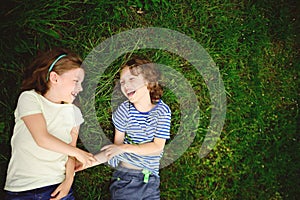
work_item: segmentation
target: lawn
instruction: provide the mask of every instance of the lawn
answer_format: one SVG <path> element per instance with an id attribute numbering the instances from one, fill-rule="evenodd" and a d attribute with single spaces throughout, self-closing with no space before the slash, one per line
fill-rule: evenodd
<path id="1" fill-rule="evenodd" d="M 206 77 L 204 72 L 195 67 L 194 61 L 181 55 L 190 52 L 200 53 L 196 48 L 181 49 L 182 40 L 170 41 L 163 37 L 156 37 L 162 40 L 160 44 L 170 45 L 171 50 L 152 48 L 138 48 L 128 52 L 144 56 L 164 66 L 166 77 L 166 88 L 163 100 L 170 106 L 172 113 L 171 139 L 168 143 L 172 148 L 165 157 L 166 162 L 171 154 L 179 153 L 178 157 L 161 168 L 161 199 L 171 200 L 180 199 L 188 200 L 199 199 L 260 199 L 265 200 L 296 199 L 300 196 L 299 115 L 299 89 L 300 61 L 299 57 L 300 5 L 298 1 L 269 0 L 255 1 L 216 0 L 212 1 L 196 0 L 182 1 L 151 0 L 103 1 L 98 0 L 82 1 L 78 0 L 68 1 L 58 0 L 54 1 L 4 0 L 1 6 L 0 81 L 1 85 L 0 98 L 1 111 L 0 116 L 0 165 L 1 189 L 3 188 L 7 166 L 10 156 L 10 141 L 14 119 L 13 115 L 22 79 L 22 71 L 32 60 L 38 51 L 57 46 L 64 47 L 74 50 L 87 60 L 95 48 L 114 36 L 137 29 L 160 28 L 184 35 L 199 45 L 212 59 L 220 79 Z M 91 106 L 96 112 L 96 125 L 90 126 L 93 115 L 84 111 L 86 122 L 81 131 L 81 139 L 78 145 L 90 151 L 96 151 L 105 143 L 113 138 L 113 127 L 111 123 L 111 113 L 119 100 L 115 88 L 119 66 L 125 61 L 125 54 L 116 56 L 109 53 L 101 61 L 112 60 L 104 67 L 93 68 L 99 70 L 95 91 L 86 79 L 86 92 L 94 92 L 96 102 L 92 105 L 82 94 L 81 99 L 83 108 Z M 85 200 L 109 199 L 108 189 L 113 169 L 106 165 L 101 165 L 77 173 L 74 184 L 76 198 Z M 221 128 L 220 137 L 216 132 L 212 145 L 207 147 L 209 151 L 201 157 L 200 150 L 210 129 L 212 119 L 224 110 L 226 112 L 224 127 L 221 119 L 218 124 Z M 210 93 L 212 89 L 217 97 L 224 91 L 223 107 L 216 107 L 213 103 L 215 96 Z M 213 82 L 225 87 L 219 90 L 209 86 L 207 82 Z M 181 139 L 177 148 L 171 143 L 177 138 Z M 153 38 L 164 33 L 156 33 L 154 37 L 149 31 L 148 36 Z M 104 132 L 100 135 L 98 123 Z M 128 44 L 129 38 L 123 42 Z M 4 194 L 2 189 L 0 197 Z"/>

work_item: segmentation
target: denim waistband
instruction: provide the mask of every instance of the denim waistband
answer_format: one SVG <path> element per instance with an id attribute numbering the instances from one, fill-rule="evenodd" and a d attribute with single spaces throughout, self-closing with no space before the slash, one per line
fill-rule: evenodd
<path id="1" fill-rule="evenodd" d="M 40 193 L 48 190 L 53 188 L 54 189 L 58 187 L 60 185 L 58 184 L 53 184 L 55 185 L 51 185 L 38 188 L 28 190 L 16 192 L 7 191 L 7 192 L 12 193 L 18 193 L 20 194 L 31 193 L 35 192 L 33 193 Z"/>
<path id="2" fill-rule="evenodd" d="M 119 166 L 114 174 L 115 175 L 114 179 L 115 178 L 119 179 L 118 178 L 122 177 L 124 178 L 126 176 L 130 178 L 135 178 L 143 180 L 146 184 L 148 182 L 149 178 L 154 177 L 159 178 L 159 177 L 155 175 L 148 170 L 142 169 L 141 170 L 137 169 L 132 169 L 124 167 Z"/>

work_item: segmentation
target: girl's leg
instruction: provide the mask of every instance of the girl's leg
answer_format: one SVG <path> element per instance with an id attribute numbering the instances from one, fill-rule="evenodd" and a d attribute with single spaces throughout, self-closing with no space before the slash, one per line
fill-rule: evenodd
<path id="1" fill-rule="evenodd" d="M 59 184 L 51 186 L 48 186 L 46 187 L 41 190 L 36 194 L 38 198 L 37 199 L 37 200 L 44 199 L 50 199 L 51 197 L 51 193 L 57 188 Z M 74 196 L 73 195 L 73 189 L 71 188 L 67 196 L 64 197 L 60 200 L 75 200 Z"/>
<path id="2" fill-rule="evenodd" d="M 30 200 L 34 199 L 34 193 L 32 192 L 11 192 L 7 191 L 5 196 L 5 200 Z"/>
<path id="3" fill-rule="evenodd" d="M 58 185 L 58 184 L 56 185 L 47 186 L 40 188 L 34 189 L 26 191 L 18 192 L 13 192 L 7 191 L 6 194 L 5 200 L 36 200 L 45 199 L 49 199 L 51 198 L 51 194 L 55 189 Z"/>

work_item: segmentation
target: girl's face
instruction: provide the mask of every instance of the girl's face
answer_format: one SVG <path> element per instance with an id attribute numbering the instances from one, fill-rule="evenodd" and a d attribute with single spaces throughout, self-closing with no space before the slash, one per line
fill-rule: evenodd
<path id="1" fill-rule="evenodd" d="M 135 103 L 145 98 L 150 98 L 149 90 L 147 88 L 147 82 L 142 75 L 142 74 L 135 75 L 131 74 L 129 67 L 124 67 L 126 68 L 123 68 L 120 75 L 120 79 L 121 89 L 122 93 L 126 96 L 131 103 Z"/>
<path id="2" fill-rule="evenodd" d="M 81 85 L 84 79 L 84 70 L 81 68 L 77 68 L 65 72 L 62 74 L 57 76 L 57 88 L 56 88 L 61 99 L 61 101 L 67 102 L 68 103 L 72 103 L 75 99 L 79 92 L 80 92 L 83 90 L 82 85 Z"/>

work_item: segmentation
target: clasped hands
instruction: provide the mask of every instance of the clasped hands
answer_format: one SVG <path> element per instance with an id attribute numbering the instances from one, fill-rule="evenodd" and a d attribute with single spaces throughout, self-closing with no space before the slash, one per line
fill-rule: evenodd
<path id="1" fill-rule="evenodd" d="M 101 164 L 106 162 L 115 156 L 121 154 L 125 152 L 122 147 L 122 145 L 110 144 L 111 145 L 107 145 L 101 148 L 100 152 L 94 155 L 94 157 L 96 160 L 89 164 L 85 165 L 84 165 L 79 161 L 76 158 L 75 167 L 75 172 L 77 172 L 93 166 Z"/>

